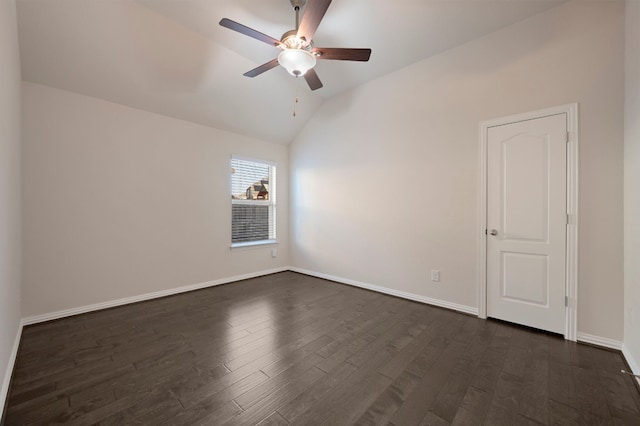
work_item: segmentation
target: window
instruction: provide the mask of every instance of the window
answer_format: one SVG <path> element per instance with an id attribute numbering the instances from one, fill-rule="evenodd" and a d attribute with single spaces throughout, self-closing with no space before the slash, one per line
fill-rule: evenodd
<path id="1" fill-rule="evenodd" d="M 275 193 L 275 177 L 276 169 L 275 165 L 263 162 L 251 161 L 232 158 L 231 163 L 231 190 L 232 212 L 232 247 L 269 243 L 274 243 L 276 236 L 275 218 L 276 214 Z"/>

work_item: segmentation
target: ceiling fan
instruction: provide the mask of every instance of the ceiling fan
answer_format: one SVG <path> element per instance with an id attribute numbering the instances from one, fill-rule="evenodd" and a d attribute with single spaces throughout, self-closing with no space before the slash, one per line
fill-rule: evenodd
<path id="1" fill-rule="evenodd" d="M 357 61 L 368 61 L 371 54 L 371 49 L 359 48 L 320 48 L 314 46 L 313 37 L 332 0 L 290 0 L 295 12 L 295 29 L 285 32 L 280 40 L 274 38 L 234 21 L 224 18 L 220 21 L 220 25 L 281 49 L 278 57 L 245 73 L 244 76 L 255 77 L 279 65 L 283 66 L 290 74 L 296 77 L 304 76 L 311 90 L 316 90 L 324 86 L 323 85 L 314 69 L 317 59 Z M 301 21 L 299 17 L 301 8 L 305 8 Z"/>

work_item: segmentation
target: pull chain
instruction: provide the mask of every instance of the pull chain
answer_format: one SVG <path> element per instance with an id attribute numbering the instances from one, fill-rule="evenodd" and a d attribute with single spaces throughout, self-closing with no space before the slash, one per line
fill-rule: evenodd
<path id="1" fill-rule="evenodd" d="M 297 78 L 292 81 L 294 81 L 293 86 L 294 86 L 293 89 L 294 100 L 293 105 L 293 116 L 295 119 L 296 115 L 296 109 L 298 102 L 299 104 L 299 99 L 297 93 L 298 89 L 297 84 Z"/>

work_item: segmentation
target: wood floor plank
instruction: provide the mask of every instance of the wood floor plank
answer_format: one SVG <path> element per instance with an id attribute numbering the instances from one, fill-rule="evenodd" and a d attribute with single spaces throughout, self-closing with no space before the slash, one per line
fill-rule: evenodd
<path id="1" fill-rule="evenodd" d="M 640 420 L 637 414 L 618 409 L 619 408 L 611 407 L 610 406 L 611 416 L 615 425 L 623 425 L 636 426 L 640 424 Z"/>
<path id="2" fill-rule="evenodd" d="M 516 424 L 516 419 L 518 416 L 520 395 L 522 391 L 522 380 L 519 378 L 508 373 L 503 370 L 498 380 L 495 388 L 492 397 L 486 416 L 485 424 L 490 425 L 511 425 Z"/>
<path id="3" fill-rule="evenodd" d="M 216 382 L 210 386 L 204 386 L 191 393 L 186 397 L 183 396 L 180 400 L 183 406 L 188 407 L 198 404 L 210 404 L 213 402 L 219 402 L 226 403 L 247 392 L 269 379 L 265 374 L 260 371 L 256 371 L 237 380 L 231 380 L 223 380 L 230 378 L 226 377 Z"/>
<path id="4" fill-rule="evenodd" d="M 511 335 L 507 334 L 501 333 L 502 327 L 500 327 L 484 342 L 486 345 L 484 351 L 478 353 L 479 355 L 477 361 L 467 357 L 463 358 L 462 368 L 471 365 L 471 370 L 467 369 L 471 377 L 471 385 L 478 389 L 491 393 L 494 389 L 503 367 L 511 339 Z M 477 340 L 473 346 L 482 348 L 482 343 L 477 344 Z"/>
<path id="5" fill-rule="evenodd" d="M 342 403 L 353 395 L 362 392 L 362 384 L 373 375 L 380 375 L 375 371 L 379 365 L 387 361 L 392 355 L 386 351 L 380 351 L 368 360 L 351 374 L 345 375 L 339 378 L 337 382 L 333 387 L 317 398 L 314 404 L 309 406 L 304 412 L 296 411 L 297 416 L 292 418 L 288 416 L 283 411 L 279 411 L 293 424 L 298 425 L 321 424 L 333 411 L 334 407 L 339 407 Z M 336 370 L 342 367 L 346 364 L 338 364 Z M 346 365 L 352 365 L 347 362 Z"/>
<path id="6" fill-rule="evenodd" d="M 435 333 L 427 329 L 405 348 L 399 352 L 396 356 L 387 363 L 379 368 L 379 372 L 387 377 L 393 379 L 397 377 L 424 351 L 425 347 L 431 343 L 435 337 Z"/>
<path id="7" fill-rule="evenodd" d="M 55 391 L 56 387 L 55 382 L 48 382 L 43 384 L 36 387 L 18 391 L 14 390 L 10 396 L 9 401 L 9 405 L 13 406 L 17 406 L 23 403 L 39 398 L 43 396 L 51 393 Z"/>
<path id="8" fill-rule="evenodd" d="M 640 425 L 640 395 L 631 378 L 619 372 L 628 368 L 619 352 L 566 341 L 562 337 L 494 320 L 487 320 L 291 272 L 285 272 L 28 326 L 23 331 L 4 418 L 6 425 L 92 424 L 161 425 L 301 425 L 324 424 L 347 425 L 438 425 L 461 424 L 510 425 L 593 424 Z"/>
<path id="9" fill-rule="evenodd" d="M 354 366 L 346 363 L 339 366 L 316 382 L 309 386 L 297 396 L 289 402 L 278 408 L 278 412 L 288 421 L 295 419 L 312 410 L 321 399 L 342 382 L 349 379 L 358 368 Z"/>
<path id="10" fill-rule="evenodd" d="M 483 424 L 487 413 L 490 401 L 491 395 L 483 390 L 477 389 L 471 386 L 468 389 L 461 403 L 461 406 L 451 424 L 452 426 L 465 425 L 474 425 Z"/>
<path id="11" fill-rule="evenodd" d="M 132 394 L 127 395 L 125 398 L 117 399 L 112 403 L 100 406 L 99 408 L 86 412 L 68 419 L 65 417 L 59 420 L 53 417 L 53 423 L 63 423 L 69 425 L 89 425 L 97 423 L 109 417 L 118 416 L 121 418 L 129 417 L 130 409 L 140 403 L 144 402 L 143 406 L 152 407 L 167 397 L 163 390 L 157 390 L 145 389 L 145 390 Z"/>
<path id="12" fill-rule="evenodd" d="M 288 425 L 288 423 L 277 411 L 275 412 L 274 412 L 269 416 L 256 425 L 258 426 L 283 426 Z"/>
<path id="13" fill-rule="evenodd" d="M 23 425 L 30 424 L 45 424 L 52 419 L 56 419 L 60 413 L 66 412 L 69 408 L 69 404 L 68 397 L 60 397 L 62 398 L 49 400 L 42 404 L 35 406 L 30 406 L 25 409 L 16 409 L 11 406 L 8 407 L 6 415 L 6 423 L 9 424 Z"/>
<path id="14" fill-rule="evenodd" d="M 461 369 L 454 369 L 447 379 L 442 385 L 440 390 L 432 404 L 430 410 L 441 418 L 450 422 L 453 420 L 465 396 L 473 378 L 469 373 Z"/>
<path id="15" fill-rule="evenodd" d="M 449 426 L 451 422 L 448 422 L 431 412 L 427 412 L 423 419 L 422 420 L 419 424 L 419 426 Z"/>
<path id="16" fill-rule="evenodd" d="M 636 402 L 630 393 L 625 382 L 628 379 L 617 371 L 614 371 L 599 370 L 600 382 L 602 385 L 609 407 L 617 409 L 621 411 L 635 414 L 640 417 L 640 407 L 637 406 Z"/>
<path id="17" fill-rule="evenodd" d="M 458 357 L 464 352 L 466 345 L 460 342 L 452 341 L 447 345 L 415 388 L 392 418 L 391 421 L 394 425 L 398 426 L 418 424 L 430 409 L 434 401 L 448 379 L 458 360 Z"/>
<path id="18" fill-rule="evenodd" d="M 114 426 L 140 424 L 154 424 L 182 409 L 180 403 L 169 393 L 164 393 L 160 392 L 156 395 L 154 393 L 150 400 L 144 399 L 131 406 L 125 410 L 117 412 L 106 418 L 100 420 L 100 424 L 104 426 Z"/>
<path id="19" fill-rule="evenodd" d="M 516 377 L 522 378 L 524 376 L 526 363 L 530 355 L 530 350 L 515 346 L 510 346 L 507 352 L 503 365 L 502 371 Z"/>
<path id="20" fill-rule="evenodd" d="M 41 410 L 46 406 L 50 416 L 56 415 L 68 411 L 64 404 L 56 404 L 56 401 L 64 400 L 68 401 L 71 395 L 88 389 L 91 393 L 96 390 L 106 392 L 111 390 L 104 387 L 106 383 L 110 383 L 135 370 L 132 365 L 128 368 L 124 368 L 113 370 L 106 370 L 94 376 L 83 376 L 76 378 L 76 381 L 64 381 L 61 383 L 54 383 L 54 390 L 14 404 L 10 404 L 7 411 L 18 416 L 23 412 L 36 412 Z M 57 407 L 59 412 L 52 412 L 52 407 Z"/>
<path id="21" fill-rule="evenodd" d="M 403 372 L 388 386 L 357 420 L 354 424 L 361 425 L 374 425 L 387 424 L 395 413 L 418 383 L 420 379 L 408 372 Z"/>
<path id="22" fill-rule="evenodd" d="M 226 423 L 242 412 L 241 408 L 236 405 L 235 402 L 232 401 L 225 404 L 221 407 L 195 422 L 191 423 L 187 423 L 196 426 L 203 426 L 220 425 Z M 177 423 L 168 423 L 174 425 Z"/>
<path id="23" fill-rule="evenodd" d="M 383 333 L 380 327 L 369 334 L 375 338 L 372 341 L 367 343 L 365 347 L 349 357 L 346 361 L 357 366 L 361 366 L 375 354 L 387 347 L 396 354 L 399 351 L 395 348 L 399 346 L 396 342 L 404 339 L 412 325 L 413 321 L 411 317 L 412 310 L 407 310 L 407 312 L 398 315 L 398 320 L 394 323 L 390 322 L 392 327 L 386 328 Z"/>
<path id="24" fill-rule="evenodd" d="M 334 340 L 325 335 L 321 335 L 321 336 L 299 348 L 295 349 L 298 344 L 289 346 L 283 350 L 276 351 L 276 355 L 283 356 L 279 360 L 261 369 L 264 373 L 270 377 L 273 377 L 292 367 L 299 362 L 312 354 L 315 354 L 317 350 L 321 350 L 325 346 L 331 343 Z"/>
<path id="25" fill-rule="evenodd" d="M 264 382 L 269 378 L 260 371 L 246 369 L 242 371 L 238 370 L 227 375 L 206 385 L 198 387 L 190 392 L 182 393 L 173 392 L 180 402 L 184 409 L 160 424 L 172 425 L 187 424 L 196 424 L 207 419 L 211 420 L 215 418 L 221 421 L 231 419 L 242 410 L 233 399 Z"/>
<path id="26" fill-rule="evenodd" d="M 316 375 L 314 367 L 323 359 L 319 356 L 312 353 L 281 373 L 269 378 L 259 385 L 234 399 L 239 406 L 245 410 L 271 394 L 275 391 L 284 387 L 291 386 L 305 373 L 309 371 L 314 371 L 314 376 Z M 323 373 L 321 370 L 317 370 Z"/>
<path id="27" fill-rule="evenodd" d="M 549 373 L 548 358 L 545 353 L 538 353 L 533 356 L 527 366 L 523 382 L 523 386 L 519 401 L 519 413 L 523 416 L 543 424 L 547 424 L 549 419 L 548 409 L 549 401 Z"/>
<path id="28" fill-rule="evenodd" d="M 283 382 L 281 386 L 272 389 L 258 399 L 253 400 L 251 405 L 226 423 L 230 425 L 243 424 L 248 424 L 253 425 L 259 423 L 267 417 L 281 406 L 289 402 L 302 393 L 305 389 L 320 379 L 327 374 L 316 368 L 310 368 L 303 371 L 296 375 L 294 380 Z M 236 403 L 243 408 L 238 402 L 236 398 Z"/>
<path id="29" fill-rule="evenodd" d="M 550 400 L 563 404 L 566 406 L 575 407 L 579 404 L 576 395 L 576 389 L 573 377 L 573 372 L 571 366 L 563 363 L 559 363 L 550 359 L 549 364 L 548 372 L 549 396 Z"/>
<path id="30" fill-rule="evenodd" d="M 383 375 L 377 374 L 371 374 L 365 381 L 360 384 L 360 391 L 352 393 L 349 397 L 343 400 L 338 406 L 331 407 L 331 414 L 321 423 L 324 425 L 349 424 L 353 424 L 369 407 L 390 384 L 391 380 Z"/>
<path id="31" fill-rule="evenodd" d="M 566 426 L 576 425 L 580 425 L 580 415 L 578 411 L 574 408 L 560 403 L 553 400 L 549 401 L 549 425 L 557 426 L 561 426 L 568 425 Z"/>
<path id="32" fill-rule="evenodd" d="M 318 364 L 318 368 L 328 373 L 338 365 L 349 360 L 354 356 L 360 352 L 369 350 L 369 345 L 379 337 L 383 335 L 396 324 L 396 321 L 391 320 L 384 313 L 372 321 L 366 320 L 361 328 L 355 328 L 358 332 L 355 336 L 349 331 L 340 336 L 333 335 L 334 341 L 318 352 L 320 356 L 326 356 L 325 360 Z M 357 357 L 356 362 L 362 358 Z M 350 363 L 357 365 L 354 361 Z"/>
<path id="33" fill-rule="evenodd" d="M 451 342 L 447 337 L 439 335 L 429 342 L 429 343 L 406 367 L 406 371 L 422 378 L 426 374 L 436 361 L 442 352 Z"/>
<path id="34" fill-rule="evenodd" d="M 580 413 L 581 418 L 581 422 L 590 422 L 601 423 L 612 422 L 611 416 L 605 393 L 604 393 L 597 370 L 574 366 L 576 367 L 572 367 L 575 386 L 577 391 L 576 400 L 577 398 L 577 408 Z M 592 365 L 590 361 L 586 364 L 581 362 L 581 365 Z"/>

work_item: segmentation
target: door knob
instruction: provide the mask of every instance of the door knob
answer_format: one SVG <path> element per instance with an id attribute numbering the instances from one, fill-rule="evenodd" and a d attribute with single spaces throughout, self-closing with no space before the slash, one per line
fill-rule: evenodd
<path id="1" fill-rule="evenodd" d="M 499 232 L 495 229 L 492 229 L 490 232 L 490 233 L 492 236 L 496 236 L 498 233 Z"/>

